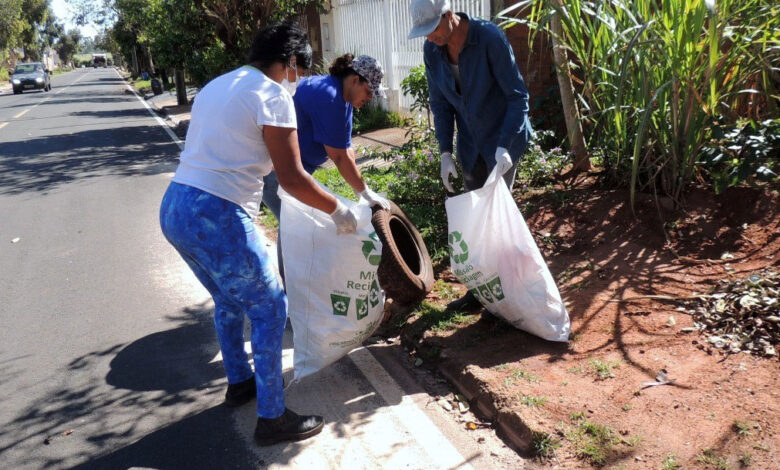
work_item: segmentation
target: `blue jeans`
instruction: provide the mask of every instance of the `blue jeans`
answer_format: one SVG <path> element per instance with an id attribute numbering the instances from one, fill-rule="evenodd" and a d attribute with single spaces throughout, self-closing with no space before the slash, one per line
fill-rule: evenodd
<path id="1" fill-rule="evenodd" d="M 172 182 L 163 198 L 160 211 L 160 223 L 164 236 L 176 249 L 214 299 L 215 307 L 214 321 L 228 381 L 232 384 L 247 380 L 254 375 L 257 387 L 257 413 L 259 417 L 272 418 L 280 416 L 285 410 L 282 371 L 282 342 L 287 313 L 287 299 L 270 264 L 262 239 L 249 215 L 238 205 L 193 187 Z M 244 349 L 243 325 L 245 314 L 251 321 L 251 342 L 255 369 L 253 373 Z"/>

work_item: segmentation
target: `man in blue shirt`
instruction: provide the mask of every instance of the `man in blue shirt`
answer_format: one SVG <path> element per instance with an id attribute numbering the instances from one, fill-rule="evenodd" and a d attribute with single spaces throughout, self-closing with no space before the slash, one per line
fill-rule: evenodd
<path id="1" fill-rule="evenodd" d="M 424 55 L 431 109 L 434 117 L 435 133 L 441 154 L 441 177 L 444 185 L 450 192 L 454 192 L 448 178 L 458 176 L 452 154 L 455 124 L 458 130 L 457 155 L 467 192 L 482 187 L 493 168 L 497 166 L 511 190 L 518 161 L 525 151 L 533 133 L 528 116 L 528 92 L 516 64 L 513 52 L 503 32 L 491 22 L 469 17 L 464 13 L 452 13 L 448 0 L 411 0 L 410 9 L 413 25 L 408 39 L 425 36 Z M 477 299 L 470 293 L 449 305 L 449 309 L 463 309 L 479 306 Z"/>

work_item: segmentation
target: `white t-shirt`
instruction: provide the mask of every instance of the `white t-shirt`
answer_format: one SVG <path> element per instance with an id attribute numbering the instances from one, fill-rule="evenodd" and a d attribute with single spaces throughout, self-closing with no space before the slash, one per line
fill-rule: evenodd
<path id="1" fill-rule="evenodd" d="M 277 127 L 296 128 L 297 124 L 293 100 L 290 94 L 279 84 L 267 77 L 256 68 L 245 66 L 215 78 L 197 94 L 191 113 L 191 119 L 179 165 L 172 181 L 195 187 L 241 206 L 253 219 L 258 213 L 263 187 L 262 178 L 273 170 L 272 162 L 263 138 L 262 129 L 265 125 Z"/>

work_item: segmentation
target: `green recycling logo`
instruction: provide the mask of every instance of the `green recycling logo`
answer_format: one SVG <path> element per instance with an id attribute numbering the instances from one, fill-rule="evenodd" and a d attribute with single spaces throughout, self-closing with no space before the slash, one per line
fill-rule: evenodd
<path id="1" fill-rule="evenodd" d="M 379 238 L 375 232 L 371 232 L 369 236 L 370 240 L 363 241 L 362 251 L 364 256 L 367 260 L 372 266 L 379 266 L 381 259 L 381 255 L 378 248 L 377 243 L 379 243 Z"/>
<path id="2" fill-rule="evenodd" d="M 449 245 L 452 261 L 457 264 L 461 264 L 466 262 L 469 255 L 467 243 L 463 240 L 460 232 L 454 231 L 449 234 Z"/>
<path id="3" fill-rule="evenodd" d="M 333 312 L 333 315 L 345 316 L 347 315 L 350 303 L 350 297 L 336 294 L 330 294 L 331 299 Z"/>
<path id="4" fill-rule="evenodd" d="M 364 299 L 356 298 L 357 319 L 360 320 L 364 318 L 368 315 L 368 299 Z"/>
<path id="5" fill-rule="evenodd" d="M 501 283 L 500 277 L 497 276 L 492 280 L 487 283 L 487 287 L 490 291 L 497 301 L 503 300 L 505 296 L 504 297 L 504 292 Z"/>
<path id="6" fill-rule="evenodd" d="M 370 286 L 369 298 L 371 307 L 376 307 L 379 303 L 379 287 L 375 279 Z"/>

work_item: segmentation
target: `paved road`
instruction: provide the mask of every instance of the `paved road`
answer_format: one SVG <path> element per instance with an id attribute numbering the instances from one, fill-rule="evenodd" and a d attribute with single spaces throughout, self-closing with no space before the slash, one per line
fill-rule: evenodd
<path id="1" fill-rule="evenodd" d="M 233 411 L 220 406 L 225 384 L 211 319 L 213 305 L 207 294 L 162 237 L 157 223 L 157 208 L 180 151 L 169 134 L 125 86 L 114 69 L 86 69 L 54 77 L 52 91 L 0 96 L 0 398 L 0 467 L 18 469 L 59 468 L 123 468 L 190 469 L 254 468 L 348 469 L 520 468 L 523 464 L 499 443 L 480 444 L 448 415 L 440 411 L 400 367 L 391 349 L 362 349 L 288 390 L 288 405 L 299 412 L 317 412 L 326 416 L 326 429 L 314 440 L 259 449 L 250 442 L 254 421 L 254 403 Z M 286 332 L 285 369 L 291 369 L 291 334 Z M 485 449 L 500 449 L 492 457 Z"/>

